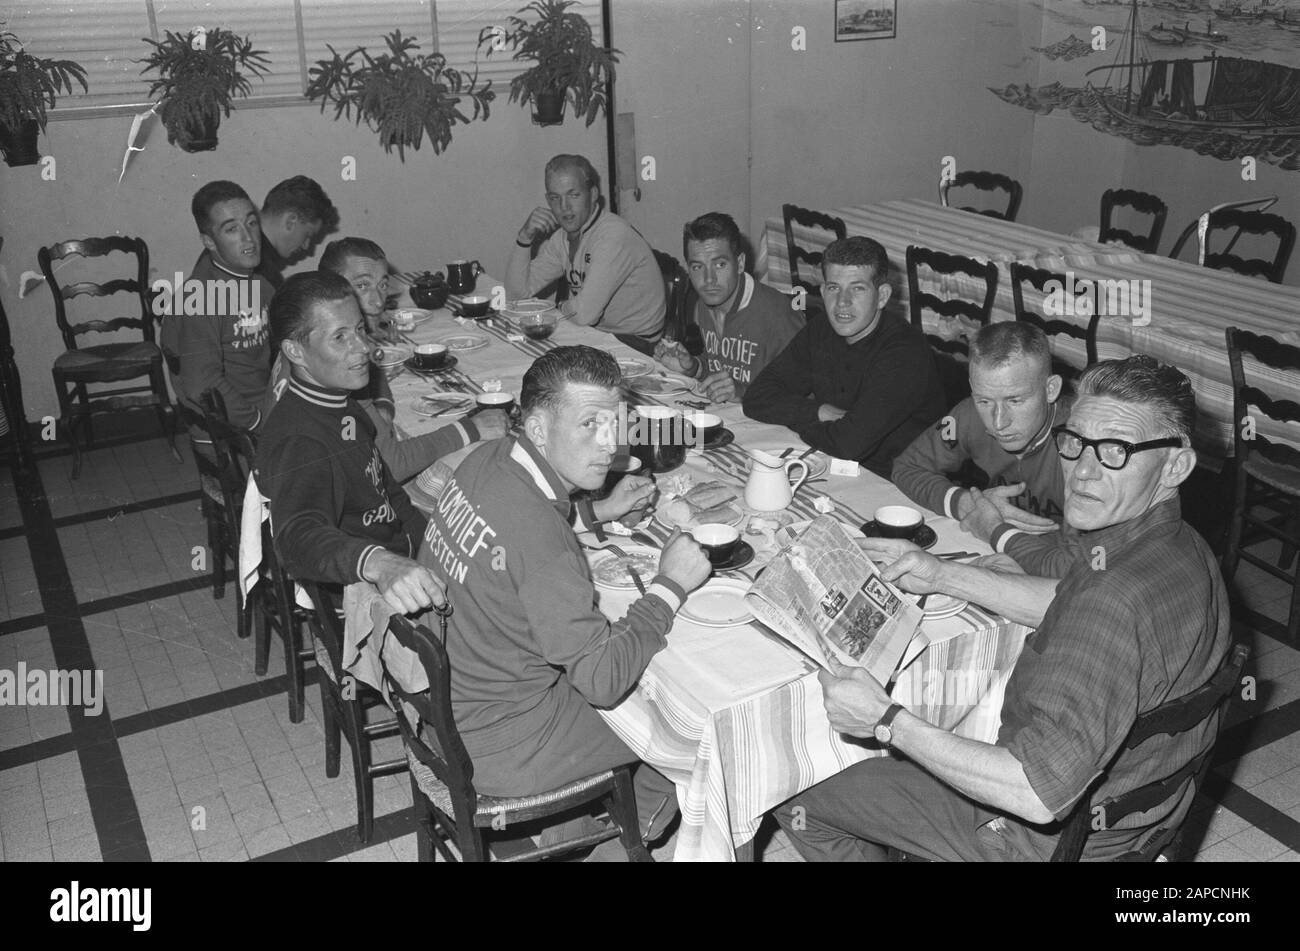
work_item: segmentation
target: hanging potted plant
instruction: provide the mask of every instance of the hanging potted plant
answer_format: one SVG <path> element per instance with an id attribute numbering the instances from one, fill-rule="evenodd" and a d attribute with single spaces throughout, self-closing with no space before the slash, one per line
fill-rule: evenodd
<path id="1" fill-rule="evenodd" d="M 54 108 L 59 93 L 72 93 L 74 79 L 88 92 L 85 69 L 74 61 L 37 58 L 27 53 L 15 34 L 0 30 L 0 147 L 9 166 L 34 165 L 40 158 L 37 143 L 39 133 L 45 130 L 47 122 L 47 108 Z"/>
<path id="2" fill-rule="evenodd" d="M 579 14 L 565 11 L 574 4 L 573 0 L 535 0 L 517 13 L 535 13 L 538 19 L 532 23 L 518 15 L 509 17 L 507 29 L 497 26 L 487 27 L 480 32 L 479 47 L 487 46 L 487 57 L 502 49 L 514 49 L 513 60 L 535 64 L 511 80 L 510 101 L 533 106 L 533 121 L 543 125 L 561 124 L 566 100 L 572 105 L 574 116 L 584 117 L 589 127 L 606 103 L 607 84 L 613 82 L 619 50 L 597 46 L 587 20 Z"/>
<path id="3" fill-rule="evenodd" d="M 309 72 L 308 99 L 320 99 L 322 113 L 331 101 L 335 106 L 335 119 L 345 115 L 359 125 L 364 121 L 377 134 L 386 153 L 396 148 L 403 163 L 406 147 L 419 150 L 426 132 L 436 155 L 450 146 L 454 125 L 489 117 L 489 105 L 495 98 L 490 79 L 484 88 L 477 89 L 477 71 L 472 77 L 446 65 L 445 57 L 438 53 L 421 54 L 415 37 L 403 37 L 399 29 L 385 37 L 387 51 L 374 56 L 363 46 L 341 56 L 330 46 L 331 59 L 318 60 Z M 472 116 L 467 116 L 460 106 L 472 103 Z"/>
<path id="4" fill-rule="evenodd" d="M 168 132 L 168 141 L 188 152 L 212 150 L 217 147 L 217 133 L 222 115 L 229 116 L 235 99 L 247 97 L 253 89 L 246 73 L 261 76 L 267 72 L 265 51 L 253 50 L 250 37 L 241 38 L 227 30 L 217 28 L 183 34 L 166 31 L 164 40 L 143 39 L 155 49 L 141 63 L 145 64 L 142 75 L 156 70 L 157 75 L 149 89 L 149 96 L 161 105 L 160 116 Z"/>

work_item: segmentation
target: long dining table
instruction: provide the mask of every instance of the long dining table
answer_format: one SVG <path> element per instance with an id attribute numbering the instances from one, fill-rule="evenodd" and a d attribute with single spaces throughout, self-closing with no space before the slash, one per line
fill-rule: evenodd
<path id="1" fill-rule="evenodd" d="M 907 315 L 906 248 L 913 244 L 998 264 L 999 284 L 993 310 L 993 320 L 1015 319 L 1009 265 L 1014 261 L 1061 273 L 1072 272 L 1076 281 L 1147 281 L 1149 313 L 1137 316 L 1103 316 L 1097 329 L 1100 359 L 1143 353 L 1179 367 L 1191 378 L 1200 410 L 1196 446 L 1215 460 L 1232 454 L 1233 412 L 1232 383 L 1224 332 L 1230 325 L 1300 345 L 1300 287 L 1276 284 L 1110 244 L 1099 243 L 916 199 L 823 209 L 844 220 L 848 234 L 872 236 L 886 248 L 893 266 L 894 305 Z M 755 274 L 767 283 L 788 291 L 791 277 L 782 217 L 767 218 L 757 249 Z M 1278 394 L 1300 402 L 1300 383 L 1295 375 L 1249 364 Z M 795 225 L 795 238 L 801 247 L 820 251 L 830 242 L 828 233 Z M 1300 442 L 1300 428 L 1265 421 L 1261 431 L 1291 442 Z M 1072 341 L 1064 346 L 1062 356 L 1081 366 L 1083 348 Z M 1025 303 L 1042 313 L 1042 295 L 1029 287 Z M 937 319 L 927 313 L 922 319 L 928 332 L 942 332 Z M 1088 316 L 1066 314 L 1064 319 L 1086 327 Z M 975 290 L 952 280 L 947 293 Z"/>
<path id="2" fill-rule="evenodd" d="M 675 782 L 682 814 L 674 852 L 674 861 L 730 861 L 753 840 L 764 814 L 797 793 L 865 758 L 889 754 L 872 743 L 840 736 L 828 725 L 814 663 L 755 622 L 722 628 L 698 626 L 679 615 L 662 652 L 658 653 L 626 699 L 601 715 L 634 752 Z M 990 741 L 997 736 L 1003 690 L 1029 630 L 972 604 L 950 617 L 922 622 L 929 644 L 905 664 L 893 687 L 893 695 L 916 713 L 963 736 Z M 654 378 L 653 362 L 604 333 L 561 320 L 550 340 L 536 341 L 523 337 L 508 318 L 497 316 L 481 322 L 458 320 L 441 308 L 404 335 L 413 343 L 444 341 L 449 337 L 478 337 L 473 349 L 455 350 L 455 369 L 430 376 L 401 371 L 391 379 L 398 426 L 413 436 L 447 423 L 415 412 L 419 398 L 432 392 L 474 393 L 493 387 L 518 394 L 524 373 L 535 358 L 556 345 L 586 344 L 603 349 Z M 854 475 L 834 474 L 826 457 L 815 454 L 788 429 L 747 420 L 737 403 L 710 406 L 735 436 L 732 444 L 710 451 L 691 450 L 684 465 L 658 479 L 688 476 L 696 482 L 715 480 L 734 487 L 742 498 L 751 448 L 805 455 L 818 475 L 797 489 L 789 510 L 796 520 L 809 520 L 826 511 L 856 529 L 880 506 L 907 502 L 895 487 L 862 468 Z M 925 513 L 938 538 L 935 552 L 990 550 L 948 518 Z M 677 399 L 698 400 L 700 395 L 636 393 L 638 377 L 627 379 L 632 400 L 678 407 Z M 755 535 L 745 535 L 759 551 L 753 563 L 734 576 L 751 579 L 773 554 Z M 496 283 L 483 275 L 477 291 L 488 292 Z"/>

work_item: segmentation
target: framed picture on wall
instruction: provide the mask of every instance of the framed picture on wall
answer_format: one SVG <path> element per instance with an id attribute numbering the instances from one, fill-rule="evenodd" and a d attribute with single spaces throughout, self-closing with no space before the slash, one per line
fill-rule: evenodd
<path id="1" fill-rule="evenodd" d="M 835 41 L 840 42 L 889 38 L 896 37 L 896 0 L 835 0 Z"/>

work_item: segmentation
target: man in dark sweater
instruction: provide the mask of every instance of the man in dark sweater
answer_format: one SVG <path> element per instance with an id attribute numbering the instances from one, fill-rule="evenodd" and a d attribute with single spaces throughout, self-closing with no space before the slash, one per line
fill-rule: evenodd
<path id="1" fill-rule="evenodd" d="M 1063 481 L 1060 463 L 1051 440 L 1051 428 L 1068 417 L 1073 398 L 1062 395 L 1062 378 L 1052 373 L 1049 343 L 1044 333 L 1032 324 L 1004 320 L 984 326 L 971 340 L 969 373 L 972 394 L 921 435 L 894 461 L 892 482 L 912 500 L 929 509 L 960 520 L 973 516 L 980 498 L 987 499 L 996 511 L 996 522 L 990 525 L 985 517 L 970 518 L 963 526 L 986 541 L 995 526 L 1005 521 L 1027 532 L 1055 531 L 1063 513 Z M 952 478 L 966 462 L 973 462 L 987 480 L 984 487 L 957 485 Z"/>
<path id="2" fill-rule="evenodd" d="M 311 178 L 299 175 L 279 183 L 268 192 L 263 204 L 260 217 L 264 240 L 263 256 L 259 270 L 277 289 L 283 282 L 285 268 L 309 256 L 321 238 L 335 230 L 339 222 L 339 213 L 319 184 Z"/>
<path id="3" fill-rule="evenodd" d="M 887 479 L 895 458 L 926 427 L 943 415 L 945 408 L 941 383 L 924 336 L 899 317 L 884 311 L 891 294 L 887 253 L 878 242 L 860 235 L 830 243 L 823 256 L 825 319 L 812 319 L 751 385 L 742 401 L 745 415 L 760 421 L 788 426 L 809 445 L 839 459 L 855 460 Z"/>
<path id="4" fill-rule="evenodd" d="M 401 484 L 413 479 L 436 461 L 477 441 L 500 438 L 506 434 L 509 420 L 501 410 L 487 410 L 418 436 L 399 438 L 395 425 L 395 403 L 386 375 L 381 371 L 373 368 L 367 387 L 351 394 L 366 412 L 375 428 L 375 443 L 394 478 Z M 383 314 L 386 297 L 388 263 L 382 249 L 372 241 L 360 238 L 344 238 L 327 244 L 320 261 L 320 269 L 340 274 L 352 285 L 370 332 L 375 333 L 377 319 Z M 282 355 L 275 363 L 266 414 L 285 392 L 290 378 L 290 365 Z"/>
<path id="5" fill-rule="evenodd" d="M 192 211 L 204 248 L 185 283 L 183 312 L 169 313 L 163 318 L 160 340 L 178 398 L 191 409 L 202 413 L 201 397 L 209 388 L 220 392 L 232 423 L 252 431 L 261 421 L 260 407 L 268 387 L 271 364 L 266 312 L 274 290 L 255 270 L 261 258 L 262 244 L 258 213 L 243 189 L 233 182 L 215 181 L 201 187 L 192 200 Z M 197 428 L 190 433 L 197 443 L 211 443 Z"/>
<path id="6" fill-rule="evenodd" d="M 654 576 L 644 578 L 645 592 L 622 619 L 611 623 L 596 606 L 596 592 L 584 554 L 574 534 L 573 491 L 601 487 L 618 444 L 619 367 L 611 355 L 588 347 L 557 347 L 533 363 L 522 384 L 523 435 L 479 446 L 460 464 L 431 517 L 419 558 L 444 581 L 452 608 L 447 635 L 453 712 L 474 766 L 476 788 L 487 795 L 520 796 L 542 792 L 636 758 L 593 708 L 614 706 L 631 690 L 654 655 L 662 648 L 684 597 L 709 577 L 709 562 L 692 538 L 678 534 L 665 545 Z M 645 767 L 637 769 L 636 784 L 643 836 L 652 841 L 675 810 L 672 783 Z M 648 478 L 626 477 L 588 514 L 599 521 L 616 518 L 645 503 L 654 486 Z"/>
<path id="7" fill-rule="evenodd" d="M 359 306 L 348 282 L 333 272 L 315 271 L 292 275 L 278 293 L 271 309 L 272 330 L 281 352 L 292 366 L 289 388 L 269 416 L 259 440 L 257 476 L 260 490 L 270 498 L 272 532 L 288 573 L 300 579 L 343 584 L 364 580 L 374 583 L 394 608 L 409 614 L 443 602 L 442 587 L 434 575 L 414 560 L 426 522 L 388 470 L 375 444 L 375 426 L 351 394 L 369 382 L 371 348 Z"/>
<path id="8" fill-rule="evenodd" d="M 687 351 L 682 342 L 665 340 L 656 345 L 655 358 L 672 369 L 698 379 L 712 402 L 728 402 L 743 398 L 748 387 L 767 364 L 781 352 L 804 325 L 804 315 L 793 309 L 791 298 L 759 282 L 745 272 L 746 260 L 739 228 L 730 216 L 716 212 L 703 215 L 685 225 L 683 241 L 688 274 L 695 293 L 690 298 L 691 318 L 700 330 L 704 352 L 698 360 Z"/>

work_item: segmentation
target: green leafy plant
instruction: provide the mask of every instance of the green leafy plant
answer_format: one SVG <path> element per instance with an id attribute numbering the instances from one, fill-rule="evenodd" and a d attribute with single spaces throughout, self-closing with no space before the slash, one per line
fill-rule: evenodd
<path id="1" fill-rule="evenodd" d="M 590 26 L 582 15 L 565 11 L 574 4 L 573 0 L 534 0 L 508 19 L 508 28 L 486 27 L 480 32 L 479 47 L 487 46 L 487 57 L 502 49 L 514 49 L 513 60 L 536 63 L 511 80 L 509 99 L 526 107 L 530 102 L 540 111 L 544 111 L 547 100 L 571 103 L 575 116 L 584 116 L 589 127 L 606 104 L 606 86 L 613 81 L 620 50 L 596 46 Z M 538 17 L 534 22 L 521 16 L 532 13 Z M 558 116 L 549 121 L 560 121 Z"/>
<path id="2" fill-rule="evenodd" d="M 415 37 L 403 37 L 399 29 L 384 37 L 388 51 L 374 56 L 363 46 L 341 55 L 330 46 L 331 59 L 317 61 L 309 72 L 308 99 L 320 99 L 322 113 L 331 101 L 335 107 L 334 119 L 347 115 L 359 125 L 364 121 L 378 135 L 384 150 L 390 154 L 395 146 L 403 163 L 406 147 L 419 150 L 426 132 L 436 155 L 450 146 L 454 125 L 489 117 L 489 105 L 495 98 L 490 79 L 483 88 L 477 89 L 477 71 L 471 76 L 447 66 L 445 57 L 438 53 L 421 54 Z M 472 117 L 465 114 L 459 106 L 466 101 L 472 104 Z"/>
<path id="3" fill-rule="evenodd" d="M 74 61 L 39 58 L 26 52 L 15 34 L 0 30 L 0 141 L 11 164 L 30 164 L 36 162 L 36 128 L 44 132 L 47 124 L 47 109 L 55 107 L 58 94 L 72 94 L 74 80 L 87 92 L 86 70 Z"/>
<path id="4" fill-rule="evenodd" d="M 247 74 L 262 76 L 268 71 L 265 51 L 255 50 L 249 37 L 241 37 L 223 28 L 183 34 L 166 31 L 164 40 L 143 39 L 155 49 L 146 58 L 138 61 L 145 64 L 142 74 L 156 71 L 158 75 L 150 85 L 149 96 L 161 104 L 160 116 L 168 132 L 168 140 L 189 151 L 215 148 L 217 127 L 223 114 L 229 117 L 234 99 L 247 97 L 253 91 Z"/>

